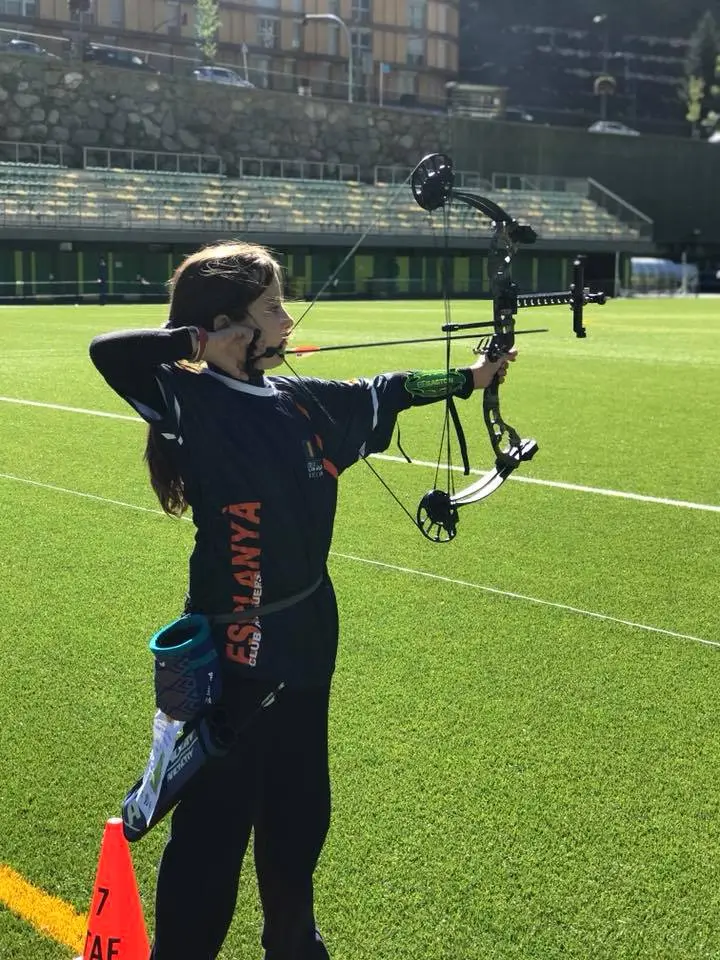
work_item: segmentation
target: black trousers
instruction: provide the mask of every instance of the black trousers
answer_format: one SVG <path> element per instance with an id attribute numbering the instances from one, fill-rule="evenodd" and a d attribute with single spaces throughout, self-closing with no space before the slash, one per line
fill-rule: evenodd
<path id="1" fill-rule="evenodd" d="M 329 688 L 306 690 L 282 690 L 274 704 L 262 712 L 229 754 L 207 765 L 189 785 L 173 814 L 170 837 L 161 859 L 156 896 L 156 928 L 151 960 L 213 960 L 220 951 L 235 909 L 240 871 L 252 830 L 254 835 L 254 859 L 264 918 L 262 941 L 266 960 L 330 960 L 316 928 L 313 905 L 313 875 L 330 823 L 330 792 L 327 745 Z M 254 681 L 236 681 L 222 697 L 238 727 L 272 687 Z"/>

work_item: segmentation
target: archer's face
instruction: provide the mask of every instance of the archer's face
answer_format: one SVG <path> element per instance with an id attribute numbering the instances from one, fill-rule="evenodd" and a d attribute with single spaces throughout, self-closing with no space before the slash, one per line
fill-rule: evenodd
<path id="1" fill-rule="evenodd" d="M 276 277 L 261 296 L 248 309 L 247 321 L 262 331 L 258 346 L 259 352 L 270 347 L 278 349 L 280 353 L 270 357 L 257 359 L 254 366 L 261 371 L 279 366 L 283 361 L 283 356 L 293 324 L 292 319 L 285 309 L 279 282 Z"/>

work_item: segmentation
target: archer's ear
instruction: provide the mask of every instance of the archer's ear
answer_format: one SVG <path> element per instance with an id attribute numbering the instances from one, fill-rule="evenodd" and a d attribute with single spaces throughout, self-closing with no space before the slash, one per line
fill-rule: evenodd
<path id="1" fill-rule="evenodd" d="M 217 316 L 213 318 L 213 331 L 218 332 L 216 331 L 222 330 L 228 328 L 231 324 L 231 319 L 226 315 L 222 314 Z"/>

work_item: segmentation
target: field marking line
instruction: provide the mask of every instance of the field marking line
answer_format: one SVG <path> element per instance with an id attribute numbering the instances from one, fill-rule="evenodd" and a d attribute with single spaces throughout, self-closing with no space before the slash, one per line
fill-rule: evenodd
<path id="1" fill-rule="evenodd" d="M 720 513 L 720 505 L 705 504 L 688 501 L 653 496 L 564 482 L 546 480 L 513 474 L 508 478 L 515 482 L 604 496 L 706 512 Z M 37 407 L 139 423 L 144 423 L 143 419 L 136 416 L 74 407 L 46 402 L 32 401 L 9 397 L 0 396 L 0 402 Z M 408 464 L 404 458 L 396 456 L 378 453 L 372 454 L 372 458 L 395 463 Z M 437 463 L 421 460 L 412 460 L 410 465 L 435 469 Z M 488 471 L 471 468 L 469 474 L 483 477 Z M 458 473 L 463 473 L 463 467 L 452 465 L 450 469 Z"/>
<path id="2" fill-rule="evenodd" d="M 78 914 L 73 907 L 61 899 L 51 895 L 30 883 L 9 866 L 0 863 L 0 904 L 4 904 L 10 911 L 31 925 L 38 931 L 73 950 L 82 952 L 87 930 L 87 916 Z"/>
<path id="3" fill-rule="evenodd" d="M 36 481 L 11 474 L 4 473 L 0 473 L 0 479 L 5 479 L 22 483 L 28 485 L 37 487 L 88 499 L 118 506 L 133 510 L 162 516 L 166 516 L 162 510 L 145 507 L 103 497 L 54 485 Z"/>
<path id="4" fill-rule="evenodd" d="M 560 610 L 569 613 L 608 622 L 678 639 L 693 641 L 703 645 L 720 648 L 720 641 L 715 641 L 621 618 L 560 603 L 483 585 L 430 572 L 360 557 L 331 550 L 330 556 L 378 567 L 396 572 L 478 590 L 488 594 L 494 595 Z M 0 472 L 0 479 L 5 479 L 108 504 L 164 517 L 168 517 L 162 510 L 149 508 L 36 481 Z M 181 517 L 183 521 L 192 522 L 189 517 Z"/>
<path id="5" fill-rule="evenodd" d="M 720 513 L 720 505 L 704 504 L 681 500 L 639 494 L 565 482 L 553 481 L 513 474 L 508 479 L 515 482 L 529 484 L 623 499 L 708 512 Z M 405 458 L 383 454 L 372 454 L 373 458 L 392 462 L 407 463 Z M 436 469 L 438 463 L 416 460 L 412 460 L 414 465 Z M 471 468 L 469 474 L 481 476 L 488 472 Z M 459 466 L 450 466 L 453 472 L 463 473 L 463 468 Z M 446 469 L 444 464 L 441 469 Z"/>
<path id="6" fill-rule="evenodd" d="M 333 556 L 386 569 L 473 589 L 507 598 L 521 600 L 528 603 L 550 607 L 558 610 L 667 636 L 678 639 L 689 640 L 705 645 L 720 648 L 720 642 L 706 639 L 624 619 L 601 613 L 587 610 L 569 605 L 533 597 L 515 592 L 507 591 L 437 574 L 342 553 L 331 551 Z"/>
<path id="7" fill-rule="evenodd" d="M 143 423 L 142 419 L 136 416 L 88 409 L 69 406 L 45 402 L 33 401 L 10 397 L 0 396 L 0 402 L 57 410 L 63 412 L 68 412 L 128 421 Z"/>

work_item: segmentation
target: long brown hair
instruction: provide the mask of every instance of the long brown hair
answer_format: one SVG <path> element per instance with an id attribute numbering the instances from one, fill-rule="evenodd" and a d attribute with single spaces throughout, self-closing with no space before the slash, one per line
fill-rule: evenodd
<path id="1" fill-rule="evenodd" d="M 280 280 L 280 266 L 267 249 L 259 245 L 237 242 L 210 245 L 189 256 L 178 266 L 169 282 L 171 294 L 169 318 L 165 326 L 172 328 L 191 326 L 203 327 L 210 332 L 214 329 L 214 319 L 220 315 L 226 315 L 233 321 L 238 322 L 244 319 L 250 306 L 270 285 L 275 279 Z M 155 430 L 151 425 L 148 429 L 145 457 L 149 471 L 151 484 L 164 511 L 170 515 L 181 516 L 188 507 L 183 480 L 176 467 L 158 442 Z"/>

